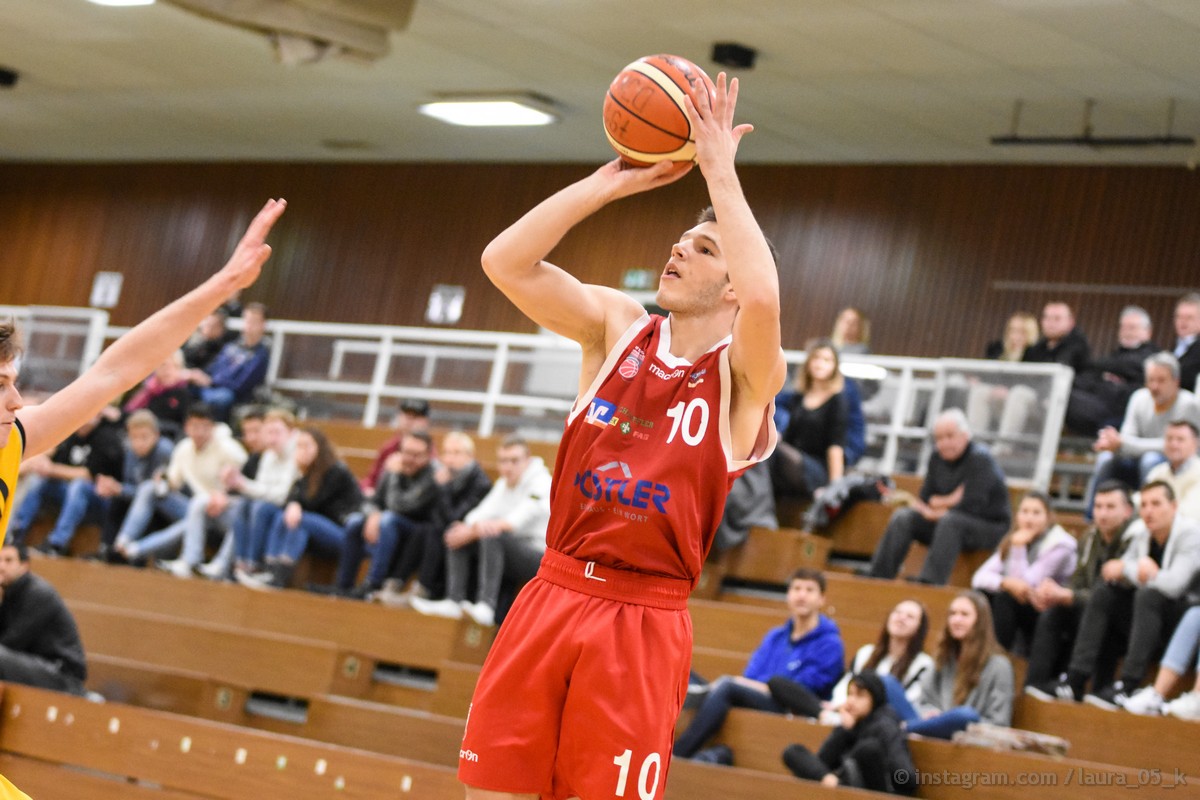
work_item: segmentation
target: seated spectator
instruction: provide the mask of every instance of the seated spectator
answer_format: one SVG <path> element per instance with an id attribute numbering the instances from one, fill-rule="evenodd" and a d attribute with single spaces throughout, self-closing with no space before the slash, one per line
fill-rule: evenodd
<path id="1" fill-rule="evenodd" d="M 1084 334 L 1077 328 L 1074 314 L 1070 306 L 1065 303 L 1056 301 L 1045 304 L 1041 317 L 1041 336 L 1024 354 L 1023 361 L 1030 363 L 1058 363 L 1071 367 L 1077 376 L 1083 372 L 1091 360 L 1090 346 Z"/>
<path id="2" fill-rule="evenodd" d="M 1127 700 L 1123 706 L 1126 711 L 1142 715 L 1157 715 L 1164 714 L 1191 721 L 1200 721 L 1200 655 L 1196 652 L 1200 641 L 1200 606 L 1193 606 L 1186 611 L 1172 635 L 1162 659 L 1153 685 L 1140 689 Z M 1189 669 L 1193 669 L 1198 677 L 1192 689 L 1169 703 L 1166 699 L 1178 686 Z"/>
<path id="3" fill-rule="evenodd" d="M 889 702 L 899 715 L 907 732 L 935 738 L 948 739 L 972 723 L 981 721 L 1006 727 L 1011 724 L 1014 680 L 1012 665 L 996 643 L 989 605 L 983 595 L 975 591 L 960 592 L 950 604 L 943 633 L 935 657 L 936 669 L 926 674 L 922 684 L 921 700 L 915 704 L 910 703 L 900 683 L 890 676 L 883 676 Z"/>
<path id="4" fill-rule="evenodd" d="M 21 474 L 26 477 L 27 488 L 13 515 L 12 542 L 23 543 L 44 505 L 57 505 L 59 512 L 53 529 L 45 541 L 36 548 L 39 552 L 52 555 L 66 554 L 79 525 L 87 521 L 101 523 L 107 508 L 107 500 L 96 493 L 95 479 L 102 475 L 120 480 L 124 460 L 123 447 L 118 433 L 97 414 L 61 443 L 50 456 L 41 455 L 25 460 L 21 465 Z"/>
<path id="5" fill-rule="evenodd" d="M 728 494 L 722 518 L 714 537 L 712 550 L 709 555 L 710 559 L 747 541 L 750 529 L 756 527 L 772 530 L 778 530 L 775 501 L 771 479 L 769 461 L 759 461 L 741 474 L 733 483 Z"/>
<path id="6" fill-rule="evenodd" d="M 933 668 L 933 660 L 924 650 L 929 624 L 928 612 L 918 600 L 904 600 L 897 604 L 886 620 L 876 643 L 863 645 L 857 652 L 850 668 L 834 688 L 830 700 L 823 701 L 801 684 L 782 676 L 773 677 L 767 682 L 773 698 L 789 712 L 801 716 L 819 718 L 823 724 L 836 725 L 841 721 L 840 712 L 847 696 L 847 687 L 852 677 L 862 673 L 890 674 L 901 683 L 912 702 L 920 700 L 921 677 Z"/>
<path id="7" fill-rule="evenodd" d="M 113 543 L 140 485 L 165 475 L 174 445 L 170 439 L 161 435 L 157 417 L 146 408 L 131 413 L 125 421 L 127 439 L 124 450 L 124 462 L 121 481 L 105 474 L 96 476 L 95 489 L 97 494 L 109 502 L 102 525 L 100 548 L 88 558 L 110 562 L 120 561 L 113 548 Z"/>
<path id="8" fill-rule="evenodd" d="M 5 542 L 0 551 L 0 680 L 82 695 L 86 678 L 86 658 L 75 621 L 57 591 L 45 580 L 29 571 L 28 554 L 24 547 Z"/>
<path id="9" fill-rule="evenodd" d="M 122 410 L 125 416 L 146 408 L 159 420 L 160 431 L 173 441 L 179 439 L 191 400 L 191 396 L 187 374 L 183 366 L 184 358 L 182 351 L 177 351 L 164 361 L 123 404 Z"/>
<path id="10" fill-rule="evenodd" d="M 897 716 L 888 704 L 886 690 L 879 676 L 870 670 L 853 674 L 849 680 L 846 699 L 839 709 L 837 725 L 815 754 L 802 744 L 791 744 L 783 753 L 783 761 L 790 771 L 799 778 L 820 782 L 827 787 L 847 786 L 875 791 L 911 795 L 916 791 L 915 769 L 904 732 Z"/>
<path id="11" fill-rule="evenodd" d="M 1085 497 L 1085 514 L 1090 518 L 1094 487 L 1109 479 L 1119 479 L 1131 485 L 1142 485 L 1153 468 L 1165 460 L 1163 439 L 1167 425 L 1172 421 L 1181 419 L 1200 424 L 1200 404 L 1194 394 L 1179 387 L 1179 363 L 1170 353 L 1153 354 L 1145 363 L 1145 385 L 1131 396 L 1120 431 L 1110 427 L 1101 430 L 1092 448 L 1098 453 L 1094 472 Z"/>
<path id="12" fill-rule="evenodd" d="M 1044 577 L 1033 589 L 1030 602 L 1039 613 L 1029 650 L 1025 683 L 1027 692 L 1032 693 L 1066 671 L 1077 629 L 1093 589 L 1105 582 L 1100 574 L 1108 562 L 1118 563 L 1130 540 L 1126 533 L 1133 519 L 1133 507 L 1129 488 L 1118 481 L 1109 481 L 1099 486 L 1096 493 L 1094 521 L 1081 538 L 1076 568 L 1068 586 L 1064 587 L 1050 577 Z M 1105 684 L 1114 678 L 1115 663 L 1097 664 L 1095 674 L 1102 676 L 1100 683 Z"/>
<path id="13" fill-rule="evenodd" d="M 388 458 L 398 450 L 405 434 L 411 431 L 428 431 L 430 422 L 430 406 L 427 400 L 410 398 L 401 402 L 392 423 L 392 428 L 396 431 L 395 435 L 381 446 L 367 475 L 362 482 L 363 493 L 369 498 L 374 493 L 376 485 L 385 468 Z"/>
<path id="14" fill-rule="evenodd" d="M 183 346 L 184 366 L 186 370 L 205 370 L 227 344 L 236 340 L 237 336 L 226 328 L 226 314 L 219 309 L 204 318 L 196 331 Z"/>
<path id="15" fill-rule="evenodd" d="M 1167 461 L 1151 469 L 1147 476 L 1147 482 L 1163 481 L 1171 485 L 1178 501 L 1178 514 L 1200 523 L 1200 458 L 1197 453 L 1200 442 L 1200 432 L 1194 422 L 1180 419 L 1169 423 L 1164 434 L 1163 453 Z"/>
<path id="16" fill-rule="evenodd" d="M 1037 317 L 1026 311 L 1019 311 L 1012 314 L 1007 321 L 1003 338 L 988 343 L 985 348 L 984 359 L 1012 362 L 1020 362 L 1024 360 L 1025 352 L 1038 341 L 1039 331 Z"/>
<path id="17" fill-rule="evenodd" d="M 1180 361 L 1180 381 L 1181 387 L 1193 392 L 1200 390 L 1197 379 L 1200 374 L 1200 322 L 1200 293 L 1188 293 L 1177 302 L 1174 314 L 1174 324 L 1176 335 L 1176 343 L 1171 352 Z"/>
<path id="18" fill-rule="evenodd" d="M 848 307 L 841 310 L 836 317 L 832 332 L 829 338 L 832 344 L 840 354 L 870 354 L 870 321 L 861 310 L 854 307 Z"/>
<path id="19" fill-rule="evenodd" d="M 1003 474 L 986 448 L 971 441 L 971 433 L 964 414 L 960 409 L 949 409 L 938 416 L 933 427 L 934 449 L 918 499 L 913 507 L 897 509 L 892 515 L 873 556 L 868 574 L 874 577 L 893 578 L 898 574 L 914 539 L 928 545 L 929 552 L 917 580 L 936 585 L 946 584 L 961 551 L 992 550 L 1007 532 L 1011 517 L 1010 501 Z"/>
<path id="20" fill-rule="evenodd" d="M 1008 440 L 1025 430 L 1029 417 L 1037 403 L 1037 394 L 1021 377 L 996 375 L 986 381 L 974 380 L 968 388 L 965 411 L 971 429 L 975 431 L 995 431 L 997 441 L 1004 447 L 1010 447 Z M 988 343 L 985 352 L 986 359 L 1013 362 L 1021 362 L 1026 352 L 1038 339 L 1037 319 L 1029 312 L 1016 312 L 1008 320 L 1003 339 Z"/>
<path id="21" fill-rule="evenodd" d="M 1083 436 L 1096 436 L 1102 428 L 1119 426 L 1130 398 L 1144 381 L 1144 362 L 1158 350 L 1151 341 L 1152 325 L 1148 312 L 1137 306 L 1127 306 L 1121 312 L 1118 331 L 1118 346 L 1106 357 L 1093 360 L 1087 369 L 1075 376 L 1066 412 L 1065 425 L 1070 431 Z"/>
<path id="22" fill-rule="evenodd" d="M 550 513 L 550 491 L 551 475 L 542 458 L 532 456 L 526 441 L 516 437 L 508 437 L 497 450 L 500 478 L 482 501 L 459 523 L 450 524 L 445 533 L 447 577 L 447 597 L 436 602 L 413 596 L 412 607 L 420 613 L 460 619 L 464 612 L 479 625 L 495 625 L 502 584 L 506 581 L 523 587 L 536 573 L 546 546 L 546 534 Z M 476 603 L 466 601 L 472 553 L 478 557 L 478 587 Z"/>
<path id="23" fill-rule="evenodd" d="M 1168 483 L 1158 482 L 1144 486 L 1141 493 L 1140 520 L 1129 528 L 1130 541 L 1120 561 L 1106 563 L 1100 572 L 1104 583 L 1094 587 L 1082 618 L 1066 675 L 1051 684 L 1027 689 L 1028 693 L 1041 699 L 1085 700 L 1091 704 L 1111 710 L 1122 706 L 1140 685 L 1147 670 L 1187 606 L 1186 593 L 1200 567 L 1200 525 L 1177 514 L 1174 492 Z M 1121 677 L 1110 685 L 1100 685 L 1095 669 L 1102 656 L 1109 659 L 1121 656 Z M 1093 691 L 1084 697 L 1084 688 L 1091 678 Z"/>
<path id="24" fill-rule="evenodd" d="M 203 556 L 204 532 L 210 519 L 218 518 L 227 511 L 228 499 L 221 476 L 226 466 L 240 467 L 247 457 L 243 448 L 230 435 L 226 426 L 214 422 L 212 408 L 202 402 L 196 402 L 190 407 L 185 425 L 185 438 L 174 447 L 164 479 L 148 481 L 139 486 L 114 543 L 114 548 L 122 557 L 131 562 L 162 554 L 178 546 L 188 529 L 199 530 L 200 534 L 194 534 L 183 557 L 186 564 L 198 564 Z M 168 526 L 147 536 L 150 523 L 157 512 L 172 521 Z M 176 573 L 182 577 L 190 576 L 191 572 L 178 567 Z"/>
<path id="25" fill-rule="evenodd" d="M 432 458 L 433 445 L 431 436 L 425 431 L 411 431 L 403 436 L 399 450 L 389 457 L 372 502 L 365 512 L 348 525 L 340 556 L 335 588 L 338 592 L 362 599 L 380 590 L 401 544 L 417 550 L 418 557 L 425 544 L 427 530 L 443 531 L 439 516 L 442 506 L 442 489 L 436 478 Z M 356 588 L 354 584 L 364 556 L 370 556 L 370 565 L 364 581 Z"/>
<path id="26" fill-rule="evenodd" d="M 811 497 L 817 490 L 842 477 L 845 467 L 845 445 L 848 415 L 843 391 L 845 382 L 840 372 L 837 351 L 828 339 L 821 339 L 810 345 L 803 369 L 797 376 L 796 393 L 790 404 L 788 422 L 770 462 L 776 495 L 804 498 Z"/>
<path id="27" fill-rule="evenodd" d="M 260 303 L 250 303 L 245 306 L 242 317 L 243 327 L 240 340 L 226 344 L 205 369 L 192 369 L 188 374 L 192 383 L 197 386 L 199 398 L 213 407 L 215 418 L 227 422 L 233 405 L 252 401 L 255 391 L 265 380 L 268 368 L 269 350 L 264 342 L 266 318 L 266 308 Z"/>
<path id="28" fill-rule="evenodd" d="M 720 728 L 731 708 L 738 707 L 781 713 L 785 710 L 772 696 L 767 682 L 777 676 L 784 676 L 804 686 L 820 699 L 828 699 L 832 689 L 844 667 L 844 648 L 839 629 L 832 620 L 820 613 L 825 601 L 825 577 L 819 570 L 800 567 L 790 577 L 787 595 L 788 621 L 769 632 L 751 656 L 742 676 L 723 676 L 711 684 L 691 722 L 675 742 L 674 756 L 691 759 Z"/>
<path id="29" fill-rule="evenodd" d="M 1004 649 L 1012 651 L 1020 633 L 1026 648 L 1030 645 L 1039 613 L 1032 601 L 1033 590 L 1047 579 L 1061 586 L 1067 583 L 1074 571 L 1077 559 L 1077 544 L 1074 538 L 1055 522 L 1048 496 L 1035 491 L 1026 494 L 1019 504 L 1014 529 L 1007 534 L 991 557 L 977 570 L 972 579 L 972 587 L 985 595 L 991 606 L 997 640 Z"/>
<path id="30" fill-rule="evenodd" d="M 391 606 L 408 606 L 413 597 L 428 598 L 444 597 L 446 589 L 446 547 L 444 536 L 447 528 L 464 520 L 467 514 L 482 502 L 492 488 L 491 480 L 475 458 L 475 443 L 468 434 L 453 430 L 442 439 L 440 457 L 435 469 L 435 479 L 441 488 L 442 502 L 439 525 L 424 528 L 425 540 L 420 548 L 413 547 L 402 552 L 383 588 L 374 598 Z M 419 550 L 420 562 L 417 579 L 407 591 L 402 590 L 414 570 L 412 558 L 406 557 L 413 550 Z"/>
<path id="31" fill-rule="evenodd" d="M 295 441 L 294 458 L 299 475 L 290 492 L 285 507 L 270 529 L 265 550 L 265 572 L 253 574 L 235 573 L 238 582 L 251 588 L 283 588 L 289 585 L 297 562 L 311 544 L 331 555 L 340 553 L 345 539 L 345 528 L 359 512 L 363 497 L 357 481 L 327 438 L 319 429 L 308 427 L 300 429 Z"/>
<path id="32" fill-rule="evenodd" d="M 226 490 L 234 496 L 229 515 L 229 525 L 221 546 L 211 561 L 200 567 L 199 572 L 210 579 L 224 579 L 229 573 L 231 565 L 248 574 L 257 572 L 263 560 L 267 533 L 277 518 L 298 475 L 294 458 L 295 431 L 296 419 L 290 412 L 282 409 L 269 409 L 260 416 L 248 415 L 242 418 L 243 442 L 251 452 L 241 471 L 227 466 L 222 476 Z"/>

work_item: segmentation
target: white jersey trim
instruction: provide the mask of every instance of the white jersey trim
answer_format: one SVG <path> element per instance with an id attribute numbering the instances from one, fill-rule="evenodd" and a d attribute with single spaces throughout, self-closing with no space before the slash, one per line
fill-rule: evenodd
<path id="1" fill-rule="evenodd" d="M 728 471 L 733 472 L 747 468 L 768 458 L 773 452 L 776 446 L 778 437 L 774 422 L 774 400 L 770 401 L 765 408 L 763 420 L 754 446 L 748 460 L 734 460 L 732 454 L 732 441 L 730 419 L 732 378 L 729 357 L 729 349 L 725 348 L 719 355 L 718 360 L 720 379 L 720 405 L 718 421 L 718 429 Z"/>
<path id="2" fill-rule="evenodd" d="M 667 316 L 660 327 L 658 346 L 655 354 L 656 358 L 669 368 L 691 367 L 693 362 L 684 358 L 673 355 L 670 351 L 671 339 L 671 317 Z M 706 355 L 731 342 L 733 337 L 729 335 L 717 342 L 704 353 Z"/>
<path id="3" fill-rule="evenodd" d="M 579 414 L 587 409 L 600 387 L 616 367 L 620 358 L 630 344 L 652 321 L 648 313 L 643 315 L 632 323 L 621 336 L 608 353 L 604 362 L 587 390 L 576 398 L 567 420 L 567 425 L 572 424 Z"/>

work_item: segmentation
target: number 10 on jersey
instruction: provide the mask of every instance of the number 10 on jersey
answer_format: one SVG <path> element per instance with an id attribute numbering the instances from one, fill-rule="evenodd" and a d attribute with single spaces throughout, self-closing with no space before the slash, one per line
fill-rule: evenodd
<path id="1" fill-rule="evenodd" d="M 671 443 L 678 433 L 687 445 L 696 446 L 701 442 L 707 429 L 709 418 L 709 406 L 704 398 L 695 398 L 685 404 L 683 401 L 678 402 L 665 413 L 672 421 L 672 427 L 666 443 Z"/>

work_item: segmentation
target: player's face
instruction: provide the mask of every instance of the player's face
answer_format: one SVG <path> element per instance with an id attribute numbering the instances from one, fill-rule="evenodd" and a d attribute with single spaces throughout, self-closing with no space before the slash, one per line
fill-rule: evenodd
<path id="1" fill-rule="evenodd" d="M 715 308 L 730 289 L 727 267 L 716 223 L 705 222 L 685 232 L 671 250 L 671 255 L 661 275 L 656 301 L 664 309 L 678 313 L 701 313 Z"/>
<path id="2" fill-rule="evenodd" d="M 1153 533 L 1162 533 L 1168 531 L 1173 525 L 1177 503 L 1169 498 L 1165 490 L 1161 487 L 1154 487 L 1141 493 L 1140 516 L 1149 531 Z"/>
<path id="3" fill-rule="evenodd" d="M 788 609 L 794 617 L 806 619 L 819 612 L 824 600 L 820 586 L 816 581 L 805 579 L 795 579 L 789 584 L 787 598 Z"/>
<path id="4" fill-rule="evenodd" d="M 6 446 L 14 426 L 15 412 L 23 406 L 23 400 L 17 387 L 18 370 L 15 362 L 11 361 L 0 366 L 0 448 Z"/>
<path id="5" fill-rule="evenodd" d="M 28 571 L 28 564 L 20 561 L 16 547 L 7 546 L 0 549 L 0 587 L 6 588 Z"/>
<path id="6" fill-rule="evenodd" d="M 961 641 L 972 631 L 978 619 L 978 615 L 974 605 L 966 597 L 958 597 L 953 600 L 949 608 L 946 624 L 950 636 L 956 640 Z"/>

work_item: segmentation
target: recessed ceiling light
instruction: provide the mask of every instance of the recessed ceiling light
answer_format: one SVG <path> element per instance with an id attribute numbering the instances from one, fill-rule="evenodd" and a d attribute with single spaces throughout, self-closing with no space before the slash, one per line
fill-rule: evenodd
<path id="1" fill-rule="evenodd" d="M 88 1 L 98 5 L 118 7 L 135 6 L 145 6 L 153 4 L 156 0 L 90 0 Z"/>
<path id="2" fill-rule="evenodd" d="M 450 124 L 464 126 L 535 126 L 551 124 L 558 120 L 558 116 L 545 108 L 550 104 L 538 98 L 512 95 L 500 97 L 458 97 L 422 104 L 417 108 L 421 113 Z"/>

